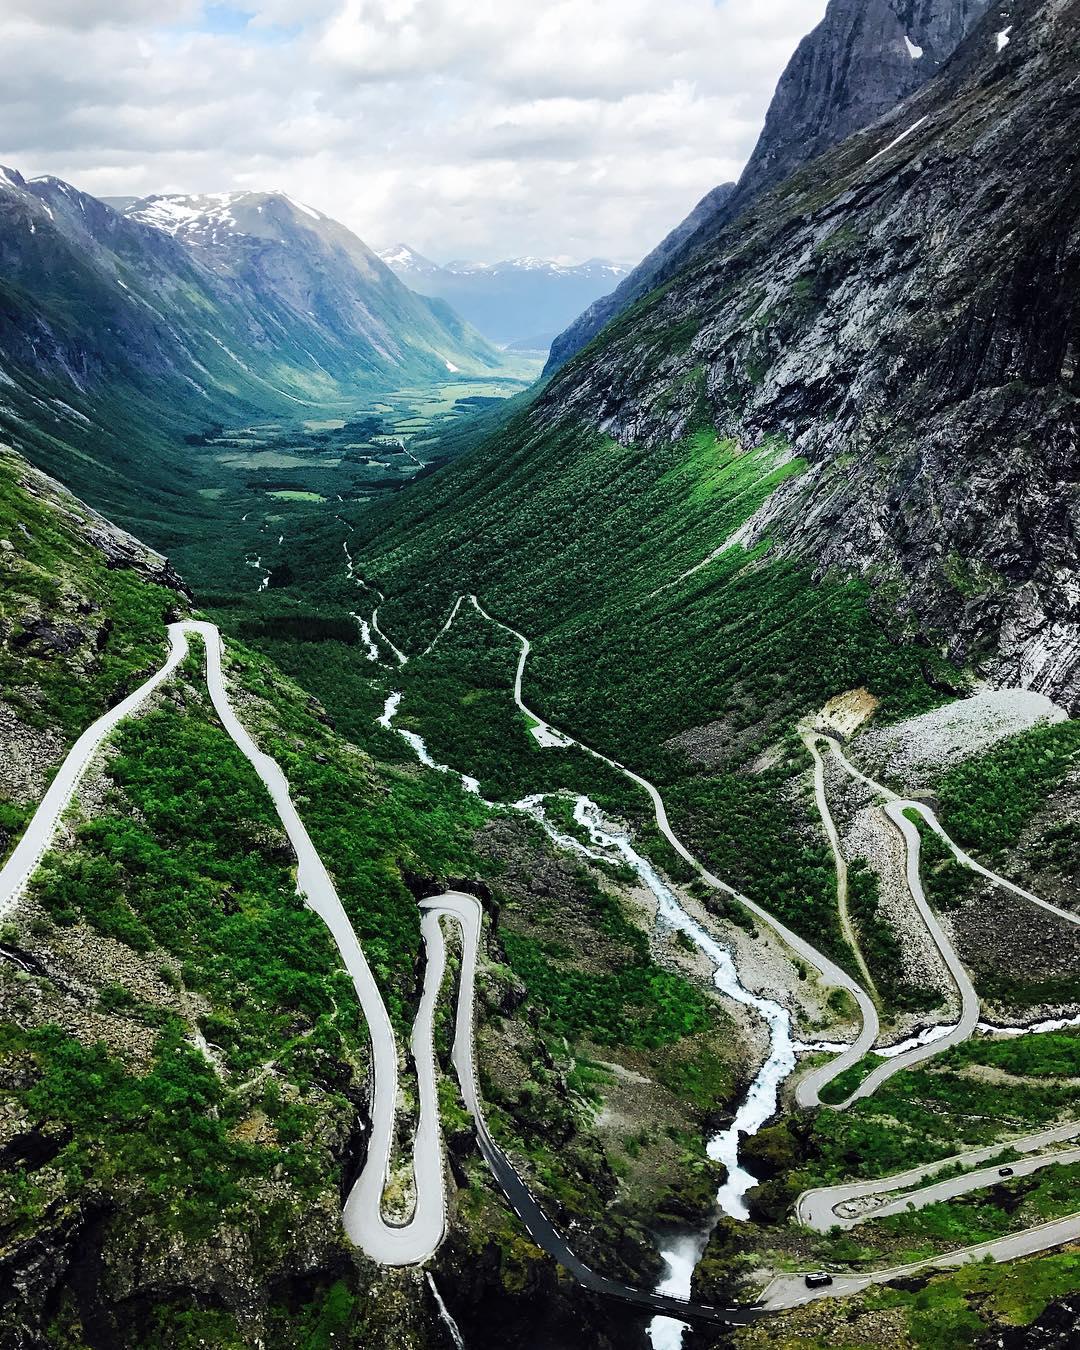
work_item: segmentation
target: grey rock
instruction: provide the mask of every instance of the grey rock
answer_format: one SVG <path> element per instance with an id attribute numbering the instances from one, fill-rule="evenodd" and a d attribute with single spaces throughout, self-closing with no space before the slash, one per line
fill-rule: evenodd
<path id="1" fill-rule="evenodd" d="M 610 320 L 688 263 L 715 235 L 764 193 L 855 132 L 871 125 L 938 72 L 989 7 L 989 0 L 832 0 L 819 27 L 803 39 L 780 79 L 761 136 L 738 182 L 714 189 L 612 294 L 597 301 L 554 341 L 544 375 L 551 375 L 593 339 Z"/>
<path id="2" fill-rule="evenodd" d="M 819 576 L 831 570 L 861 575 L 876 590 L 878 606 L 919 641 L 994 680 L 1043 692 L 1075 713 L 1080 705 L 1080 167 L 1075 151 L 1080 125 L 1080 8 L 1076 0 L 999 0 L 936 78 L 875 126 L 850 138 L 763 198 L 712 241 L 693 264 L 635 309 L 632 322 L 615 321 L 591 351 L 553 380 L 533 417 L 573 416 L 624 441 L 670 442 L 707 412 L 719 432 L 752 446 L 768 435 L 783 437 L 809 467 L 774 493 L 741 537 L 749 546 L 771 537 L 777 553 L 813 561 Z M 688 376 L 704 374 L 704 409 Z M 673 351 L 671 330 L 697 335 Z"/>
<path id="3" fill-rule="evenodd" d="M 86 634 L 75 625 L 57 625 L 45 617 L 25 622 L 21 631 L 12 637 L 11 644 L 14 648 L 25 651 L 34 656 L 68 655 L 77 650 L 85 640 Z"/>

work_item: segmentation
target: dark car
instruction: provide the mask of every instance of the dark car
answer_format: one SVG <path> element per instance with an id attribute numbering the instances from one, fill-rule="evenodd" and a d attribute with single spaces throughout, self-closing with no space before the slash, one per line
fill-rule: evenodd
<path id="1" fill-rule="evenodd" d="M 829 1274 L 825 1272 L 816 1272 L 805 1275 L 805 1283 L 808 1288 L 817 1288 L 829 1286 L 833 1285 L 833 1277 Z"/>
<path id="2" fill-rule="evenodd" d="M 1010 1177 L 1014 1175 L 1014 1170 L 1012 1167 L 1004 1166 L 999 1169 L 999 1176 L 1004 1177 Z"/>

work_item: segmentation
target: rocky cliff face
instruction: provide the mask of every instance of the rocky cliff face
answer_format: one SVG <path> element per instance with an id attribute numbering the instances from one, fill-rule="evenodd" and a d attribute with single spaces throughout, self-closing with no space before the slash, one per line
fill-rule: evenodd
<path id="1" fill-rule="evenodd" d="M 987 9 L 990 0 L 832 0 L 820 25 L 802 41 L 781 78 L 760 139 L 732 197 L 728 219 L 811 160 L 864 127 L 868 127 L 939 72 Z"/>
<path id="2" fill-rule="evenodd" d="M 811 469 L 776 492 L 739 536 L 747 544 L 771 538 L 779 552 L 864 575 L 877 589 L 878 604 L 916 617 L 925 642 L 1001 681 L 1032 687 L 1080 708 L 1080 582 L 1076 567 L 1080 523 L 1077 354 L 1080 334 L 1080 171 L 1074 149 L 1080 122 L 1080 4 L 1073 0 L 996 4 L 940 76 L 869 130 L 852 138 L 752 207 L 665 290 L 610 327 L 600 346 L 554 381 L 539 416 L 577 415 L 625 440 L 661 441 L 680 436 L 703 414 L 693 377 L 697 374 L 707 414 L 721 432 L 752 446 L 769 434 L 785 437 Z"/>
<path id="3" fill-rule="evenodd" d="M 762 194 L 853 133 L 874 123 L 938 72 L 988 8 L 989 0 L 831 0 L 823 21 L 800 44 L 780 80 L 759 141 L 737 185 L 716 188 L 613 294 L 598 301 L 553 342 L 546 374 L 553 373 L 597 335 L 608 321 L 688 262 L 693 254 Z"/>

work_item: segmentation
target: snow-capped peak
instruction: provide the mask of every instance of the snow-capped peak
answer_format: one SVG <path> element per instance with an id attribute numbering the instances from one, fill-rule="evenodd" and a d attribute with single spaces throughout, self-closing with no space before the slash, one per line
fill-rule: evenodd
<path id="1" fill-rule="evenodd" d="M 460 277 L 477 276 L 501 276 L 514 273 L 544 273 L 556 277 L 606 277 L 621 278 L 631 270 L 630 266 L 606 259 L 594 258 L 576 264 L 561 258 L 550 258 L 528 255 L 493 262 L 467 259 L 454 259 L 441 266 L 407 244 L 399 243 L 378 251 L 379 258 L 393 270 L 402 275 L 426 275 L 447 274 Z"/>
<path id="2" fill-rule="evenodd" d="M 235 229 L 237 223 L 232 213 L 232 207 L 246 194 L 236 192 L 192 195 L 153 195 L 134 204 L 126 213 L 130 217 L 174 236 L 190 232 L 192 227 L 208 229 Z"/>
<path id="3" fill-rule="evenodd" d="M 280 191 L 264 192 L 242 190 L 238 191 L 189 195 L 181 194 L 158 194 L 137 202 L 126 210 L 125 214 L 191 244 L 218 244 L 234 236 L 252 233 L 264 234 L 266 227 L 256 219 L 264 216 L 266 208 L 271 202 L 284 203 L 289 209 L 318 221 L 327 219 L 320 212 Z"/>
<path id="4" fill-rule="evenodd" d="M 395 271 L 419 273 L 430 273 L 439 271 L 438 265 L 406 244 L 400 243 L 390 247 L 378 250 L 378 256 L 385 264 Z"/>

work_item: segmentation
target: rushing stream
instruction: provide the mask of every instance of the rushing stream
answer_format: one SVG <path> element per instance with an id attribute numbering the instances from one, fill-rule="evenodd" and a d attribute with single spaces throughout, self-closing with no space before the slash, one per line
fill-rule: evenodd
<path id="1" fill-rule="evenodd" d="M 606 823 L 598 805 L 582 795 L 575 801 L 574 820 L 586 829 L 597 853 L 555 829 L 545 820 L 542 799 L 532 798 L 516 805 L 540 820 L 555 841 L 601 857 L 616 855 L 630 866 L 657 901 L 659 925 L 682 934 L 713 964 L 713 983 L 720 993 L 755 1011 L 765 1021 L 770 1033 L 770 1052 L 729 1126 L 715 1134 L 707 1143 L 708 1157 L 725 1165 L 727 1176 L 716 1197 L 718 1210 L 740 1221 L 749 1217 L 745 1196 L 758 1180 L 738 1162 L 740 1137 L 756 1133 L 776 1112 L 779 1086 L 795 1067 L 796 1051 L 790 1016 L 780 1004 L 752 993 L 742 984 L 730 952 L 691 917 L 649 861 L 636 851 L 629 838 Z M 711 1233 L 711 1223 L 697 1233 L 681 1235 L 660 1252 L 668 1266 L 656 1292 L 690 1299 L 692 1274 L 703 1253 Z M 685 1324 L 666 1317 L 655 1317 L 648 1328 L 653 1350 L 680 1350 Z"/>
<path id="2" fill-rule="evenodd" d="M 730 1125 L 713 1136 L 707 1143 L 708 1157 L 725 1165 L 727 1176 L 716 1197 L 718 1210 L 740 1221 L 749 1217 L 745 1196 L 758 1180 L 738 1162 L 740 1137 L 754 1134 L 776 1113 L 779 1087 L 796 1066 L 796 1050 L 811 1049 L 794 1042 L 790 1016 L 780 1004 L 752 993 L 742 985 L 731 953 L 692 918 L 650 862 L 635 849 L 630 839 L 606 821 L 599 806 L 585 795 L 575 798 L 574 821 L 587 832 L 591 846 L 557 828 L 547 817 L 544 796 L 536 794 L 510 806 L 536 820 L 556 844 L 597 861 L 619 859 L 630 866 L 656 900 L 660 927 L 683 934 L 713 965 L 713 983 L 719 992 L 759 1014 L 769 1029 L 770 1051 Z M 707 1245 L 712 1229 L 711 1223 L 697 1233 L 681 1235 L 660 1252 L 668 1267 L 656 1291 L 689 1300 L 693 1272 Z M 422 736 L 393 724 L 403 695 L 390 693 L 378 724 L 402 737 L 426 767 L 457 776 L 468 792 L 480 795 L 479 781 L 434 761 Z M 650 1323 L 649 1333 L 653 1350 L 680 1350 L 686 1324 L 659 1316 Z"/>
<path id="3" fill-rule="evenodd" d="M 426 1278 L 436 1304 L 440 1319 L 446 1327 L 455 1350 L 466 1350 L 464 1340 L 456 1322 L 450 1313 L 435 1282 L 433 1275 L 429 1270 L 426 1274 Z"/>

